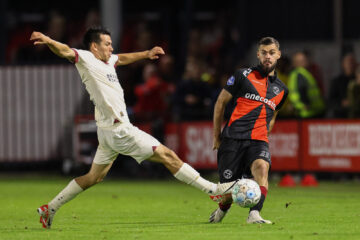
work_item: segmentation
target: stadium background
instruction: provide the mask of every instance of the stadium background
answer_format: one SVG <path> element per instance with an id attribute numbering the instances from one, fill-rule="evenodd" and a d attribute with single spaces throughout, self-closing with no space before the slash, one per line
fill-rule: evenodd
<path id="1" fill-rule="evenodd" d="M 360 60 L 359 0 L 286 1 L 244 0 L 213 1 L 193 0 L 163 1 L 115 0 L 47 1 L 0 0 L 0 240 L 37 239 L 167 239 L 197 239 L 340 240 L 358 240 L 360 235 L 359 190 L 360 156 L 360 119 L 347 117 L 347 108 L 341 119 L 334 112 L 334 106 L 342 104 L 331 97 L 331 88 L 340 93 L 344 87 L 342 82 L 333 81 L 342 71 L 342 57 L 351 52 Z M 73 65 L 55 56 L 47 48 L 33 47 L 29 39 L 32 30 L 39 30 L 73 47 L 81 47 L 81 36 L 89 25 L 100 23 L 111 29 L 115 50 L 121 52 L 141 51 L 156 45 L 162 46 L 168 54 L 155 62 L 145 61 L 117 68 L 119 79 L 125 91 L 128 108 L 133 123 L 150 132 L 173 149 L 185 160 L 195 167 L 209 180 L 217 181 L 215 153 L 211 150 L 212 110 L 215 99 L 224 83 L 237 67 L 246 67 L 257 63 L 255 56 L 256 43 L 262 36 L 273 36 L 280 41 L 283 58 L 277 72 L 285 79 L 290 70 L 291 57 L 297 51 L 305 49 L 310 60 L 312 72 L 322 84 L 322 93 L 327 105 L 327 112 L 319 119 L 301 119 L 282 110 L 270 139 L 273 164 L 270 178 L 269 191 L 262 216 L 273 221 L 273 225 L 246 225 L 248 210 L 233 206 L 221 224 L 208 224 L 208 216 L 218 206 L 201 192 L 177 181 L 161 165 L 145 163 L 139 166 L 134 160 L 120 155 L 104 182 L 88 190 L 66 205 L 57 213 L 51 230 L 42 229 L 35 209 L 50 200 L 74 177 L 86 172 L 96 149 L 96 127 L 92 118 L 93 106 Z M 183 104 L 187 95 L 191 101 L 201 99 L 200 104 L 193 106 Z M 144 94 L 144 89 L 153 90 L 151 95 Z"/>
<path id="2" fill-rule="evenodd" d="M 81 48 L 81 36 L 88 26 L 101 23 L 111 30 L 115 51 L 126 52 L 146 50 L 155 45 L 161 45 L 168 55 L 154 64 L 144 61 L 117 69 L 124 91 L 132 122 L 151 133 L 171 147 L 186 161 L 203 171 L 215 172 L 216 158 L 211 149 L 211 119 L 213 105 L 222 85 L 237 67 L 245 67 L 256 64 L 256 43 L 262 36 L 272 36 L 278 39 L 285 59 L 291 59 L 292 54 L 300 50 L 306 50 L 316 74 L 321 81 L 323 97 L 328 103 L 331 80 L 341 73 L 341 58 L 350 51 L 360 60 L 360 29 L 355 24 L 360 21 L 360 15 L 356 13 L 360 3 L 354 0 L 339 0 L 301 1 L 294 3 L 287 1 L 226 1 L 221 4 L 210 1 L 105 1 L 62 1 L 61 5 L 55 5 L 48 1 L 1 1 L 0 14 L 2 36 L 0 38 L 0 174 L 34 172 L 38 173 L 47 172 L 74 174 L 86 171 L 96 150 L 96 135 L 94 123 L 92 119 L 93 107 L 74 67 L 65 60 L 58 58 L 45 48 L 34 48 L 28 39 L 33 30 L 43 31 L 50 36 L 71 46 Z M 282 175 L 289 172 L 295 174 L 316 173 L 318 177 L 356 177 L 360 171 L 360 122 L 356 119 L 335 119 L 328 104 L 328 110 L 321 120 L 304 120 L 293 116 L 280 116 L 272 138 L 275 145 L 271 146 L 274 163 L 273 170 Z M 121 156 L 121 161 L 117 161 L 111 174 L 143 178 L 168 176 L 167 172 L 159 165 L 147 163 L 139 166 L 131 159 Z M 200 106 L 187 108 L 183 103 L 187 84 L 193 76 L 198 77 L 197 92 L 191 94 L 207 93 L 201 100 Z M 161 86 L 154 95 L 162 95 L 161 104 L 150 105 L 141 90 L 153 81 L 162 81 Z"/>

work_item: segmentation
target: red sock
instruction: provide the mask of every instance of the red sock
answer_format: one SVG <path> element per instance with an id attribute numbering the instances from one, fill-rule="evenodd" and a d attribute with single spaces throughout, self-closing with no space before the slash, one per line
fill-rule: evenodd
<path id="1" fill-rule="evenodd" d="M 261 197 L 259 202 L 254 207 L 250 208 L 250 211 L 254 210 L 258 210 L 260 212 L 263 207 L 263 204 L 264 202 L 268 191 L 267 190 L 264 186 L 260 186 L 261 193 Z"/>
<path id="2" fill-rule="evenodd" d="M 264 186 L 260 186 L 261 194 L 265 196 L 266 197 L 268 191 Z"/>

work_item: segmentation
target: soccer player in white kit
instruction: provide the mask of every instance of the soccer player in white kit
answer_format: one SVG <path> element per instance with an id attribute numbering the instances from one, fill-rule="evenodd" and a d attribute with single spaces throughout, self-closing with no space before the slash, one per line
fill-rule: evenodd
<path id="1" fill-rule="evenodd" d="M 88 173 L 74 179 L 53 199 L 49 203 L 37 208 L 43 228 L 50 228 L 56 211 L 64 204 L 86 189 L 102 181 L 108 172 L 119 153 L 131 156 L 139 163 L 145 160 L 161 163 L 179 180 L 193 186 L 210 195 L 220 195 L 229 192 L 234 183 L 215 184 L 202 178 L 198 172 L 189 165 L 182 162 L 176 154 L 153 137 L 137 128 L 131 124 L 128 117 L 122 88 L 120 84 L 115 70 L 116 66 L 129 64 L 142 59 L 158 59 L 160 55 L 165 54 L 162 48 L 157 46 L 147 51 L 121 54 L 113 54 L 111 35 L 108 31 L 102 28 L 91 28 L 85 33 L 83 41 L 86 50 L 73 49 L 65 44 L 58 42 L 39 32 L 33 32 L 30 39 L 37 45 L 46 44 L 50 50 L 60 57 L 65 58 L 74 63 L 88 92 L 95 106 L 95 118 L 98 129 L 97 131 L 99 143 L 95 157 Z"/>

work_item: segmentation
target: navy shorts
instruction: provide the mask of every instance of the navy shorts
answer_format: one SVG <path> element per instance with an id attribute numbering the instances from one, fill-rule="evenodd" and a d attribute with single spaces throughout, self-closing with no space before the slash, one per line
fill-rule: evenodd
<path id="1" fill-rule="evenodd" d="M 252 176 L 250 168 L 252 163 L 257 159 L 262 159 L 269 163 L 271 167 L 271 158 L 268 143 L 263 141 L 251 140 L 243 140 L 227 138 L 223 138 L 219 147 L 217 156 L 219 177 L 221 183 L 233 181 L 240 178 L 251 178 Z"/>

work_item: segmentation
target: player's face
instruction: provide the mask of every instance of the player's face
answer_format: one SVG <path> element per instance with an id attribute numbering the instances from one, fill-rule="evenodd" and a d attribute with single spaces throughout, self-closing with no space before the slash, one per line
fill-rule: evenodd
<path id="1" fill-rule="evenodd" d="M 100 37 L 101 40 L 100 43 L 95 43 L 96 45 L 95 51 L 97 52 L 97 58 L 98 58 L 103 61 L 106 62 L 109 60 L 112 54 L 113 50 L 111 37 L 110 36 L 105 34 L 101 34 Z"/>
<path id="2" fill-rule="evenodd" d="M 269 45 L 260 45 L 260 46 L 257 53 L 257 58 L 258 58 L 263 69 L 264 70 L 268 73 L 272 72 L 275 69 L 277 61 L 280 58 L 281 54 L 280 50 L 279 50 L 275 44 L 271 44 Z"/>

